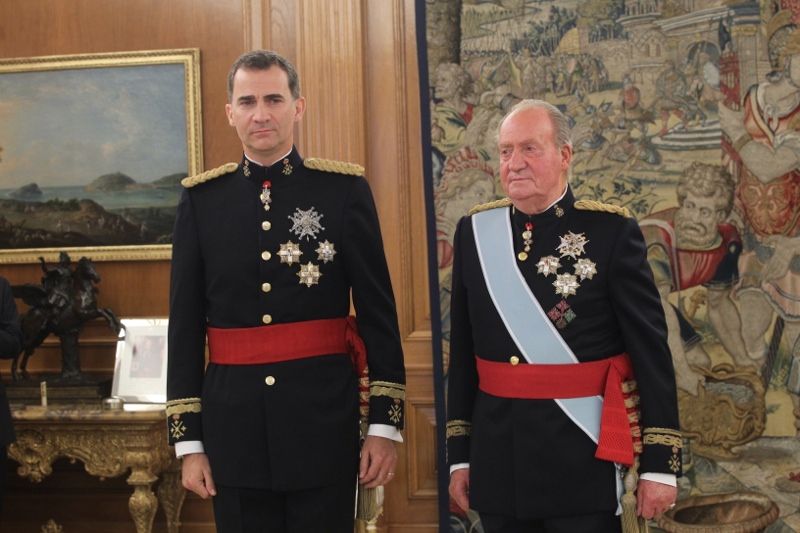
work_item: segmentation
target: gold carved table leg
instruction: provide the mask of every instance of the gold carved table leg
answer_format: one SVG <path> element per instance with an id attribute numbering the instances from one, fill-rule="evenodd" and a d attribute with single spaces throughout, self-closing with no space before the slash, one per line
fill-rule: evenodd
<path id="1" fill-rule="evenodd" d="M 165 513 L 168 533 L 178 533 L 180 526 L 180 515 L 186 492 L 182 485 L 181 476 L 181 468 L 180 461 L 173 459 L 172 463 L 161 475 L 161 480 L 157 490 L 158 498 Z"/>
<path id="2" fill-rule="evenodd" d="M 129 499 L 129 509 L 136 528 L 137 533 L 151 533 L 154 518 L 157 510 L 158 501 L 152 490 L 152 485 L 157 479 L 146 466 L 146 460 L 145 465 L 135 464 L 131 470 L 131 475 L 127 478 L 127 483 L 133 486 L 134 490 Z"/>

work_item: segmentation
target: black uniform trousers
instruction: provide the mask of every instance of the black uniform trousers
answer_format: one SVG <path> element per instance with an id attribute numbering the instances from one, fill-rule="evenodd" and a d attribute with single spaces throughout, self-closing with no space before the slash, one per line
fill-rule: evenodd
<path id="1" fill-rule="evenodd" d="M 611 513 L 600 513 L 562 517 L 547 519 L 523 520 L 508 516 L 486 513 L 479 513 L 483 527 L 485 533 L 621 533 L 621 518 Z"/>
<path id="2" fill-rule="evenodd" d="M 352 533 L 354 526 L 356 479 L 354 475 L 348 482 L 319 488 L 283 492 L 260 489 L 221 486 L 217 485 L 217 494 L 213 499 L 217 533 Z"/>

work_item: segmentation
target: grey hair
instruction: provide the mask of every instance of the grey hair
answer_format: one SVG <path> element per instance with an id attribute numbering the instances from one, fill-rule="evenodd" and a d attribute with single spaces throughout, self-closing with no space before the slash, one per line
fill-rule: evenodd
<path id="1" fill-rule="evenodd" d="M 288 84 L 292 98 L 296 99 L 300 98 L 300 83 L 298 74 L 295 68 L 289 60 L 275 52 L 267 50 L 254 50 L 243 54 L 234 62 L 229 71 L 227 79 L 227 89 L 228 101 L 230 102 L 232 97 L 235 73 L 239 70 L 267 70 L 273 66 L 277 66 L 287 74 Z"/>
<path id="2" fill-rule="evenodd" d="M 499 142 L 499 136 L 502 126 L 509 117 L 517 112 L 529 109 L 544 109 L 548 113 L 554 128 L 554 142 L 559 147 L 568 146 L 572 149 L 573 148 L 570 129 L 566 116 L 555 106 L 543 100 L 535 99 L 525 99 L 514 105 L 507 114 L 503 117 L 498 125 L 495 137 L 496 141 Z"/>

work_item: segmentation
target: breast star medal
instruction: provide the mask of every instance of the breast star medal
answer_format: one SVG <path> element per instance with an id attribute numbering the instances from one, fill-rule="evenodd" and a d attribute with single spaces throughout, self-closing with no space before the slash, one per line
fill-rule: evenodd
<path id="1" fill-rule="evenodd" d="M 290 231 L 296 235 L 300 240 L 304 237 L 309 240 L 317 235 L 320 231 L 325 229 L 319 222 L 324 215 L 317 212 L 315 208 L 312 207 L 306 211 L 296 208 L 295 213 L 287 217 L 292 221 L 293 225 Z"/>
<path id="2" fill-rule="evenodd" d="M 564 296 L 575 295 L 579 284 L 576 277 L 572 274 L 557 274 L 556 279 L 553 283 L 556 293 Z"/>
<path id="3" fill-rule="evenodd" d="M 555 274 L 561 266 L 559 258 L 552 256 L 546 256 L 541 258 L 536 265 L 537 267 L 537 273 L 547 276 L 551 274 Z"/>
<path id="4" fill-rule="evenodd" d="M 319 244 L 317 249 L 315 250 L 318 255 L 318 259 L 324 263 L 333 262 L 334 256 L 337 252 L 334 248 L 334 244 L 329 242 L 327 239 Z"/>
<path id="5" fill-rule="evenodd" d="M 581 281 L 587 279 L 591 280 L 597 272 L 595 263 L 587 258 L 581 258 L 575 263 L 574 268 L 575 275 L 580 278 Z"/>
<path id="6" fill-rule="evenodd" d="M 561 255 L 561 257 L 570 257 L 574 259 L 583 254 L 585 245 L 589 242 L 585 237 L 583 233 L 575 234 L 570 231 L 566 235 L 560 236 L 560 243 L 557 248 L 557 250 Z"/>
<path id="7" fill-rule="evenodd" d="M 296 262 L 299 263 L 299 259 L 302 254 L 299 245 L 294 243 L 291 240 L 286 243 L 280 245 L 280 249 L 278 255 L 280 258 L 280 262 L 290 265 Z"/>
<path id="8" fill-rule="evenodd" d="M 307 286 L 308 288 L 319 283 L 319 279 L 322 275 L 319 271 L 319 267 L 316 265 L 310 262 L 304 265 L 300 264 L 300 270 L 297 274 L 299 278 L 299 283 Z"/>

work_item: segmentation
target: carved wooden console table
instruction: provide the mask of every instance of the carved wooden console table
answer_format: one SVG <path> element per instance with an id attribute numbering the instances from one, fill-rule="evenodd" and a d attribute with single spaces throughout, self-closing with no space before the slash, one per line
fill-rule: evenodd
<path id="1" fill-rule="evenodd" d="M 51 473 L 53 461 L 61 457 L 82 461 L 88 474 L 102 478 L 116 477 L 131 471 L 126 482 L 134 488 L 129 500 L 129 508 L 137 533 L 150 533 L 159 501 L 165 513 L 169 533 L 177 533 L 180 525 L 179 518 L 185 494 L 180 478 L 180 464 L 167 444 L 165 414 L 164 410 L 131 412 L 118 410 L 102 410 L 98 407 L 79 405 L 59 405 L 48 407 L 31 406 L 11 408 L 17 437 L 17 441 L 9 446 L 8 455 L 20 465 L 17 471 L 20 476 L 38 482 Z M 156 496 L 151 487 L 160 478 Z"/>

